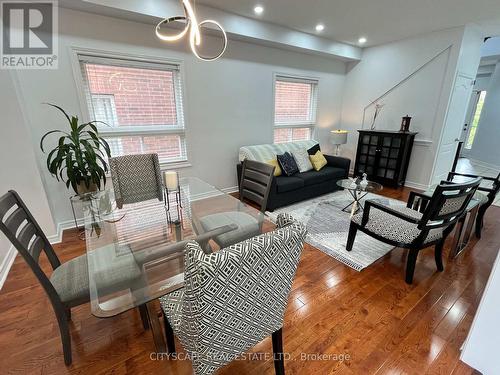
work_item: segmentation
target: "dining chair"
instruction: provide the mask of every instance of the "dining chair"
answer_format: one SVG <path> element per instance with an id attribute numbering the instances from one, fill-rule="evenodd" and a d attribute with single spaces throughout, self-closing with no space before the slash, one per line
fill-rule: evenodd
<path id="1" fill-rule="evenodd" d="M 71 344 L 68 322 L 71 318 L 71 308 L 89 302 L 88 272 L 86 255 L 80 256 L 62 264 L 58 258 L 47 238 L 19 195 L 15 191 L 11 190 L 0 198 L 0 229 L 14 246 L 33 272 L 45 291 L 51 303 L 58 322 L 62 342 L 65 364 L 70 365 L 72 361 Z M 52 276 L 48 277 L 39 264 L 39 258 L 43 250 L 53 270 Z"/>
<path id="2" fill-rule="evenodd" d="M 443 271 L 442 254 L 443 247 L 446 239 L 453 229 L 456 223 L 464 214 L 481 181 L 480 177 L 465 183 L 451 184 L 444 182 L 437 186 L 431 197 L 423 193 L 411 192 L 407 204 L 398 206 L 388 206 L 373 200 L 366 200 L 364 212 L 352 216 L 346 247 L 347 251 L 352 251 L 357 231 L 357 229 L 381 241 L 397 247 L 408 248 L 409 252 L 406 269 L 406 283 L 412 284 L 417 257 L 420 250 L 435 245 L 435 259 L 438 271 Z"/>
<path id="3" fill-rule="evenodd" d="M 154 153 L 150 154 L 146 154 L 128 155 L 109 158 L 109 161 L 115 197 L 118 208 L 122 208 L 124 204 L 134 203 L 152 199 L 157 199 L 163 202 L 164 194 L 161 173 L 157 154 Z"/>
<path id="4" fill-rule="evenodd" d="M 68 323 L 71 318 L 71 308 L 90 302 L 89 281 L 87 255 L 81 255 L 62 264 L 43 231 L 17 192 L 10 190 L 0 198 L 0 229 L 21 255 L 32 271 L 42 286 L 50 301 L 58 323 L 62 344 L 65 364 L 69 366 L 72 362 L 71 341 Z M 113 286 L 127 279 L 141 277 L 141 273 L 136 264 L 127 264 L 122 268 L 106 274 L 102 284 L 103 288 L 108 288 L 112 291 Z M 43 250 L 53 271 L 49 277 L 41 267 L 39 260 Z M 147 328 L 147 312 L 144 307 L 140 311 L 144 326 Z"/>
<path id="5" fill-rule="evenodd" d="M 248 200 L 258 205 L 260 211 L 264 213 L 266 211 L 267 203 L 269 195 L 274 174 L 275 167 L 266 163 L 245 159 L 242 164 L 242 170 L 239 191 L 239 198 L 242 202 Z"/>
<path id="6" fill-rule="evenodd" d="M 272 336 L 275 372 L 279 375 L 284 373 L 282 330 L 284 314 L 292 284 L 300 258 L 306 234 L 305 227 L 286 214 L 280 214 L 277 219 L 277 230 L 241 242 L 211 254 L 205 254 L 197 242 L 192 241 L 187 244 L 184 259 L 185 265 L 184 288 L 161 298 L 160 302 L 164 316 L 166 339 L 169 353 L 175 353 L 174 334 L 178 336 L 182 345 L 192 359 L 195 374 L 200 375 L 212 374 L 218 369 L 224 366 L 270 335 Z"/>
<path id="7" fill-rule="evenodd" d="M 219 247 L 224 248 L 248 238 L 255 236 L 261 233 L 261 226 L 264 219 L 259 220 L 252 216 L 242 211 L 229 211 L 208 215 L 199 219 L 203 231 L 212 231 L 224 225 L 236 224 L 239 227 L 235 230 L 215 237 L 213 239 Z M 239 192 L 239 198 L 241 202 L 250 201 L 257 205 L 261 213 L 265 212 L 273 178 L 275 167 L 268 164 L 246 159 L 242 162 L 242 169 Z"/>
<path id="8" fill-rule="evenodd" d="M 174 333 L 178 336 L 184 348 L 192 358 L 195 375 L 207 375 L 213 373 L 270 335 L 272 339 L 276 374 L 284 374 L 282 330 L 284 313 L 306 235 L 306 228 L 287 214 L 280 214 L 277 219 L 277 230 L 241 242 L 211 254 L 205 254 L 197 242 L 191 241 L 186 245 L 184 260 L 184 288 L 161 298 L 160 303 L 164 316 L 166 341 L 169 353 L 175 353 Z"/>

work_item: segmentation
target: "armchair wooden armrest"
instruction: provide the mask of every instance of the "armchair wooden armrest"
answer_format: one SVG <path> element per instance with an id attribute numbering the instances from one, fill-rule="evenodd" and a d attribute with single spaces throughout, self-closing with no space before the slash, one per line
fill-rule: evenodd
<path id="1" fill-rule="evenodd" d="M 480 177 L 484 180 L 492 181 L 496 181 L 498 179 L 495 177 L 486 176 L 467 174 L 455 172 L 449 172 L 448 177 L 449 177 L 448 180 L 450 180 L 450 177 L 457 176 L 473 178 L 477 178 Z"/>
<path id="2" fill-rule="evenodd" d="M 371 200 L 366 200 L 361 225 L 364 227 L 367 223 L 369 219 L 370 211 L 371 207 L 373 207 L 380 210 L 390 214 L 403 220 L 416 224 L 420 223 L 419 219 L 412 217 L 406 215 L 389 207 L 379 203 Z"/>

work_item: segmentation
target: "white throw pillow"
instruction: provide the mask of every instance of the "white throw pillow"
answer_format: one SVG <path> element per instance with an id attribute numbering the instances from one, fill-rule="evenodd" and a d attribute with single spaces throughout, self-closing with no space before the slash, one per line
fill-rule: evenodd
<path id="1" fill-rule="evenodd" d="M 309 158 L 309 156 L 308 152 L 305 148 L 304 150 L 297 150 L 292 152 L 292 154 L 296 162 L 299 169 L 299 172 L 304 172 L 309 171 L 313 169 L 313 167 Z"/>

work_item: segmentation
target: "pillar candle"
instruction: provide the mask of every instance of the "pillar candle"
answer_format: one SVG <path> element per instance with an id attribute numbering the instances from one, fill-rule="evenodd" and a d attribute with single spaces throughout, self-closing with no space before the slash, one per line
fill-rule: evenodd
<path id="1" fill-rule="evenodd" d="M 177 172 L 173 171 L 167 171 L 165 172 L 164 173 L 164 182 L 165 186 L 168 190 L 169 191 L 174 191 L 178 190 L 179 183 L 178 179 L 178 175 Z"/>

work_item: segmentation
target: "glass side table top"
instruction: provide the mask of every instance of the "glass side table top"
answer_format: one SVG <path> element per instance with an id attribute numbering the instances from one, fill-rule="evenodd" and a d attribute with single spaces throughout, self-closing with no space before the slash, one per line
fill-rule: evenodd
<path id="1" fill-rule="evenodd" d="M 348 178 L 349 179 L 344 179 L 337 181 L 337 185 L 345 189 L 358 191 L 361 192 L 375 192 L 379 191 L 383 189 L 382 185 L 378 183 L 370 181 L 368 181 L 366 185 L 360 184 L 361 183 L 356 184 L 355 180 Z"/>
<path id="2" fill-rule="evenodd" d="M 124 205 L 122 209 L 117 208 L 113 191 L 108 190 L 87 194 L 78 200 L 84 213 L 91 305 L 92 313 L 99 317 L 113 316 L 151 301 L 183 286 L 184 247 L 188 240 L 197 240 L 201 245 L 217 235 L 228 233 L 256 234 L 248 229 L 230 222 L 208 232 L 204 231 L 200 219 L 208 215 L 238 212 L 247 217 L 258 230 L 258 234 L 273 230 L 275 226 L 258 210 L 221 191 L 197 178 L 181 178 L 180 185 L 182 207 L 177 208 L 174 201 L 170 202 L 170 208 L 177 211 L 177 223 L 168 222 L 165 202 L 154 200 Z"/>

